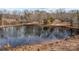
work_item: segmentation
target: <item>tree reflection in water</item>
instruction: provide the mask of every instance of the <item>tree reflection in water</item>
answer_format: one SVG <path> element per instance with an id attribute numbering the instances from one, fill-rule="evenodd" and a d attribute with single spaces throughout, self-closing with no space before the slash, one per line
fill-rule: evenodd
<path id="1" fill-rule="evenodd" d="M 50 40 L 59 39 L 68 38 L 66 37 L 70 36 L 71 32 L 70 29 L 66 29 L 59 27 L 52 28 L 50 27 L 46 27 L 42 28 L 44 27 L 30 26 L 19 26 L 17 27 L 9 27 L 0 29 L 0 47 L 1 47 L 6 44 L 8 44 L 8 43 L 14 47 L 16 47 L 18 45 L 28 44 L 41 43 L 39 42 Z"/>

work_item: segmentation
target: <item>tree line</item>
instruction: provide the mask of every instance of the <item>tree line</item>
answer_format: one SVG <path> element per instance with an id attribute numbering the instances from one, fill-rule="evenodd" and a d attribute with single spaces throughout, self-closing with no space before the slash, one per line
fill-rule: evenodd
<path id="1" fill-rule="evenodd" d="M 42 21 L 46 24 L 49 22 L 50 23 L 54 21 L 56 19 L 58 19 L 62 21 L 63 23 L 64 21 L 67 22 L 74 23 L 72 22 L 76 23 L 79 23 L 79 10 L 70 10 L 60 9 L 56 9 L 54 12 L 53 9 L 48 11 L 49 10 L 38 10 L 40 9 L 34 10 L 30 10 L 26 9 L 21 11 L 19 10 L 15 10 L 11 11 L 6 9 L 2 10 L 0 10 L 0 20 L 3 18 L 13 18 L 17 20 L 26 20 L 28 22 L 34 22 L 32 21 L 42 22 Z"/>

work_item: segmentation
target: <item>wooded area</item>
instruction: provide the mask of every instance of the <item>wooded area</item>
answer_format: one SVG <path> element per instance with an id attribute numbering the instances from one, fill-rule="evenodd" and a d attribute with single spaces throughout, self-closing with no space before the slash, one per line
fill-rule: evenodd
<path id="1" fill-rule="evenodd" d="M 79 10 L 70 10 L 68 11 L 64 9 L 56 9 L 55 11 L 51 10 L 38 10 L 40 9 L 34 10 L 30 10 L 26 9 L 21 11 L 19 10 L 14 10 L 12 11 L 4 9 L 5 10 L 0 10 L 0 25 L 3 25 L 1 24 L 6 25 L 10 25 L 24 23 L 31 23 L 35 22 L 41 24 L 46 24 L 59 23 L 64 23 L 62 24 L 67 23 L 69 24 L 70 22 L 71 26 L 77 27 L 78 29 L 79 25 Z M 57 20 L 59 21 L 54 21 Z"/>

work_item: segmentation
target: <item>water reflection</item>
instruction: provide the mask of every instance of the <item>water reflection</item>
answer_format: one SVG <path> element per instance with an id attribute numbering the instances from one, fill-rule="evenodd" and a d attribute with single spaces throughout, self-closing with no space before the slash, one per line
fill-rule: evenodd
<path id="1" fill-rule="evenodd" d="M 56 28 L 49 27 L 45 27 L 31 26 L 20 26 L 16 27 L 12 27 L 2 28 L 0 30 L 0 46 L 2 46 L 8 43 L 12 45 L 14 47 L 16 47 L 18 45 L 27 44 L 38 43 L 43 41 L 55 39 L 59 39 L 66 38 L 71 34 L 70 29 L 64 29 L 60 27 L 54 27 Z"/>

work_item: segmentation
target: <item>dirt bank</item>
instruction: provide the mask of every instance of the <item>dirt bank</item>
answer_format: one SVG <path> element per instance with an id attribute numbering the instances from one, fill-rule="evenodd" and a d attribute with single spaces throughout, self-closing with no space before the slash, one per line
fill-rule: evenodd
<path id="1" fill-rule="evenodd" d="M 7 49 L 7 50 L 12 51 L 78 51 L 79 49 L 79 35 L 75 36 L 74 36 L 70 38 L 63 40 L 59 40 L 48 42 L 43 43 L 39 44 L 29 45 L 18 46 L 15 48 L 10 48 L 12 47 L 8 48 Z"/>

